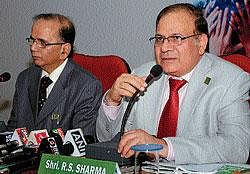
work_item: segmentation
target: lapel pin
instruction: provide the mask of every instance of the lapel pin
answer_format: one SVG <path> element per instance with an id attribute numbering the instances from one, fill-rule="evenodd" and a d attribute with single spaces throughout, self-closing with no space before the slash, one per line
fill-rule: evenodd
<path id="1" fill-rule="evenodd" d="M 205 81 L 203 82 L 207 85 L 210 83 L 211 79 L 210 77 L 206 77 Z"/>
<path id="2" fill-rule="evenodd" d="M 60 115 L 56 113 L 53 113 L 51 116 L 51 120 L 53 120 L 57 121 L 57 124 L 59 124 L 60 119 Z"/>

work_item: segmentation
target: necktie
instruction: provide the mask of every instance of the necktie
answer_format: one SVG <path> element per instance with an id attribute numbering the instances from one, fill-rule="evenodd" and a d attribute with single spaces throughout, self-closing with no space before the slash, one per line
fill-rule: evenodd
<path id="1" fill-rule="evenodd" d="M 46 101 L 46 90 L 49 85 L 53 82 L 49 77 L 47 77 L 45 76 L 41 78 L 40 83 L 39 91 L 38 106 L 38 113 L 39 113 Z"/>
<path id="2" fill-rule="evenodd" d="M 169 98 L 164 108 L 160 119 L 157 136 L 159 138 L 168 137 L 172 137 L 176 136 L 176 131 L 178 118 L 179 106 L 179 101 L 178 90 L 187 82 L 184 80 L 178 80 L 170 78 L 169 81 L 170 91 Z"/>

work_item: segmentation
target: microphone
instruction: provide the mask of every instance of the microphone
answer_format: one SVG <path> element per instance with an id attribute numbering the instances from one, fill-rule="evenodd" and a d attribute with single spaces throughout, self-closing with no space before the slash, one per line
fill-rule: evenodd
<path id="1" fill-rule="evenodd" d="M 128 165 L 132 165 L 134 161 L 134 158 L 122 158 L 118 152 L 117 151 L 118 142 L 119 142 L 121 137 L 124 133 L 125 126 L 130 113 L 133 106 L 136 100 L 135 99 L 139 91 L 138 89 L 132 96 L 128 104 L 122 120 L 121 131 L 111 140 L 110 141 L 91 144 L 86 145 L 86 157 L 91 158 L 103 160 L 115 161 L 120 165 L 118 166 Z M 159 65 L 155 65 L 151 68 L 150 72 L 145 81 L 147 84 L 151 84 L 152 81 L 161 75 L 162 71 L 162 67 Z"/>
<path id="2" fill-rule="evenodd" d="M 121 137 L 124 133 L 125 127 L 127 121 L 132 108 L 136 100 L 135 99 L 137 95 L 139 92 L 139 90 L 137 90 L 132 96 L 130 99 L 125 112 L 123 117 L 120 131 L 120 139 Z M 150 84 L 154 78 L 155 78 L 159 77 L 162 73 L 162 71 L 163 71 L 161 66 L 159 65 L 155 65 L 151 68 L 150 73 L 147 77 L 145 81 L 148 84 Z"/>
<path id="3" fill-rule="evenodd" d="M 4 144 L 1 144 L 0 146 L 0 150 L 11 148 L 19 145 L 17 140 L 13 140 L 15 141 L 10 141 Z"/>
<path id="4" fill-rule="evenodd" d="M 55 128 L 51 130 L 49 134 L 50 136 L 54 136 L 59 135 L 63 141 L 65 137 L 63 130 L 61 129 L 63 128 Z"/>
<path id="5" fill-rule="evenodd" d="M 48 153 L 58 155 L 60 154 L 59 150 L 59 146 L 58 148 L 59 144 L 57 142 L 55 137 L 46 137 L 48 138 L 43 138 L 41 141 L 41 143 L 38 149 L 39 153 L 45 153 L 43 152 Z"/>
<path id="6" fill-rule="evenodd" d="M 16 140 L 18 141 L 19 145 L 26 145 L 28 141 L 28 131 L 26 127 L 22 127 L 24 128 L 17 128 L 15 129 L 13 134 L 11 138 L 11 141 Z"/>
<path id="7" fill-rule="evenodd" d="M 67 142 L 63 144 L 64 138 L 65 138 L 64 133 L 63 133 L 61 128 L 57 128 L 59 129 L 53 129 L 50 133 L 49 132 L 50 136 L 54 137 L 56 143 L 58 147 L 59 153 L 59 154 L 68 156 L 73 154 L 74 150 L 74 147 L 72 143 L 68 141 Z M 59 132 L 54 130 L 60 130 Z"/>
<path id="8" fill-rule="evenodd" d="M 72 148 L 72 146 L 70 147 L 70 145 L 66 145 L 67 144 L 72 144 L 73 146 L 74 151 L 73 152 L 71 155 L 72 156 L 85 156 L 85 145 L 87 144 L 85 139 L 81 128 L 76 128 L 78 129 L 68 130 L 66 133 L 64 141 L 64 145 L 68 148 Z M 65 150 L 69 150 L 71 149 L 67 149 Z"/>
<path id="9" fill-rule="evenodd" d="M 35 130 L 31 131 L 28 137 L 28 141 L 27 145 L 31 146 L 33 145 L 37 146 L 38 144 L 39 146 L 43 138 L 45 138 L 49 137 L 49 135 L 46 129 L 42 129 L 44 130 Z"/>
<path id="10" fill-rule="evenodd" d="M 13 137 L 13 132 L 6 131 L 8 132 L 1 132 L 0 135 L 0 144 L 3 144 L 8 142 L 11 141 L 12 135 Z"/>
<path id="11" fill-rule="evenodd" d="M 10 80 L 11 76 L 10 73 L 6 72 L 4 72 L 4 73 L 0 75 L 0 82 L 5 82 L 9 80 Z"/>

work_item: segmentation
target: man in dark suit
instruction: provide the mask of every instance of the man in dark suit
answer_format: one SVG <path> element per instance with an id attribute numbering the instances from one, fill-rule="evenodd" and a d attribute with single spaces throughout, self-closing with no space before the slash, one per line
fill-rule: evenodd
<path id="1" fill-rule="evenodd" d="M 74 40 L 75 38 L 75 29 L 73 23 L 65 16 L 58 14 L 41 14 L 34 17 L 32 29 L 30 37 L 26 39 L 30 45 L 30 49 L 34 65 L 20 73 L 17 80 L 15 93 L 13 101 L 13 107 L 10 118 L 8 122 L 8 128 L 12 130 L 18 127 L 26 127 L 29 131 L 37 129 L 46 129 L 49 131 L 54 128 L 61 128 L 65 131 L 69 129 L 78 128 L 82 128 L 84 135 L 90 135 L 95 136 L 95 131 L 96 119 L 100 105 L 102 92 L 101 83 L 92 75 L 73 62 L 70 57 L 72 57 Z M 43 93 L 41 92 L 42 84 L 47 82 L 41 82 L 44 76 L 46 76 L 50 78 L 48 86 Z"/>

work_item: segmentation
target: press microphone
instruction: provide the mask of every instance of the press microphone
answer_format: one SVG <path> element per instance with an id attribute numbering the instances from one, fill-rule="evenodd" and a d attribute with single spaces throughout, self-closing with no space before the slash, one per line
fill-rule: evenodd
<path id="1" fill-rule="evenodd" d="M 26 127 L 22 127 L 24 128 L 17 128 L 15 129 L 13 134 L 10 140 L 13 141 L 13 140 L 17 140 L 20 146 L 21 145 L 26 145 L 28 142 L 28 131 Z"/>
<path id="2" fill-rule="evenodd" d="M 49 132 L 50 137 L 51 136 L 54 136 L 59 135 L 63 141 L 65 137 L 64 132 L 62 129 L 63 128 L 55 128 L 53 129 Z"/>
<path id="3" fill-rule="evenodd" d="M 21 148 L 24 146 L 19 146 L 18 141 L 14 140 L 16 141 L 10 141 L 4 144 L 1 144 L 0 147 L 0 157 L 2 157 L 7 155 L 11 153 L 15 153 L 14 152 L 22 150 Z"/>
<path id="4" fill-rule="evenodd" d="M 81 128 L 76 128 L 78 129 L 68 130 L 66 133 L 64 141 L 64 145 L 67 144 L 72 144 L 73 146 L 74 151 L 73 152 L 71 155 L 72 156 L 85 156 L 86 152 L 85 154 L 85 148 L 86 144 L 87 144 L 85 139 Z M 68 147 L 66 148 L 70 148 L 69 146 L 71 145 L 67 145 Z"/>
<path id="5" fill-rule="evenodd" d="M 74 152 L 74 148 L 73 144 L 69 141 L 68 141 L 64 143 L 63 143 L 65 136 L 64 138 L 64 133 L 63 136 L 61 131 L 61 133 L 57 133 L 53 130 L 48 134 L 53 137 L 58 148 L 59 154 L 68 156 L 73 154 Z M 53 144 L 49 147 L 52 148 L 53 148 Z M 53 152 L 55 150 L 52 150 L 52 154 Z M 61 129 L 60 129 L 58 130 L 63 130 Z"/>
<path id="6" fill-rule="evenodd" d="M 9 80 L 10 80 L 11 76 L 10 73 L 6 72 L 4 72 L 4 73 L 0 75 L 0 82 L 5 82 Z"/>
<path id="7" fill-rule="evenodd" d="M 5 131 L 7 132 L 1 132 L 0 135 L 0 144 L 3 144 L 8 142 L 11 141 L 12 135 L 13 137 L 13 132 Z"/>
<path id="8" fill-rule="evenodd" d="M 128 165 L 132 165 L 134 161 L 134 158 L 122 158 L 120 155 L 117 151 L 117 147 L 121 137 L 124 133 L 126 123 L 132 108 L 135 102 L 135 100 L 137 96 L 140 91 L 138 90 L 137 90 L 130 99 L 123 117 L 120 132 L 111 140 L 110 141 L 91 144 L 86 145 L 86 157 L 88 158 L 92 158 L 96 159 L 113 161 L 118 162 L 119 166 Z M 145 81 L 149 85 L 153 80 L 161 75 L 162 71 L 162 69 L 160 65 L 155 65 L 151 68 L 150 72 Z"/>
<path id="9" fill-rule="evenodd" d="M 11 148 L 17 146 L 18 146 L 18 141 L 14 140 L 15 141 L 10 141 L 4 144 L 1 144 L 0 146 L 0 150 Z"/>
<path id="10" fill-rule="evenodd" d="M 46 137 L 48 138 L 43 138 L 38 149 L 39 153 L 46 153 L 58 155 L 60 154 L 60 151 L 58 146 L 59 146 L 58 142 L 57 142 L 55 137 Z"/>
<path id="11" fill-rule="evenodd" d="M 28 141 L 27 145 L 31 146 L 33 145 L 37 146 L 40 145 L 41 142 L 43 138 L 45 138 L 49 137 L 48 131 L 45 129 L 41 130 L 34 130 L 30 132 L 28 137 Z"/>
<path id="12" fill-rule="evenodd" d="M 66 142 L 64 145 L 63 142 L 64 134 L 61 128 L 56 128 L 58 129 L 52 129 L 49 133 L 48 132 L 49 136 L 41 139 L 41 142 L 37 150 L 38 151 L 34 150 L 35 153 L 39 154 L 46 153 L 58 155 L 71 155 L 74 151 L 74 147 L 71 142 Z M 32 148 L 35 149 L 38 147 L 30 145 L 30 149 L 32 150 Z"/>

